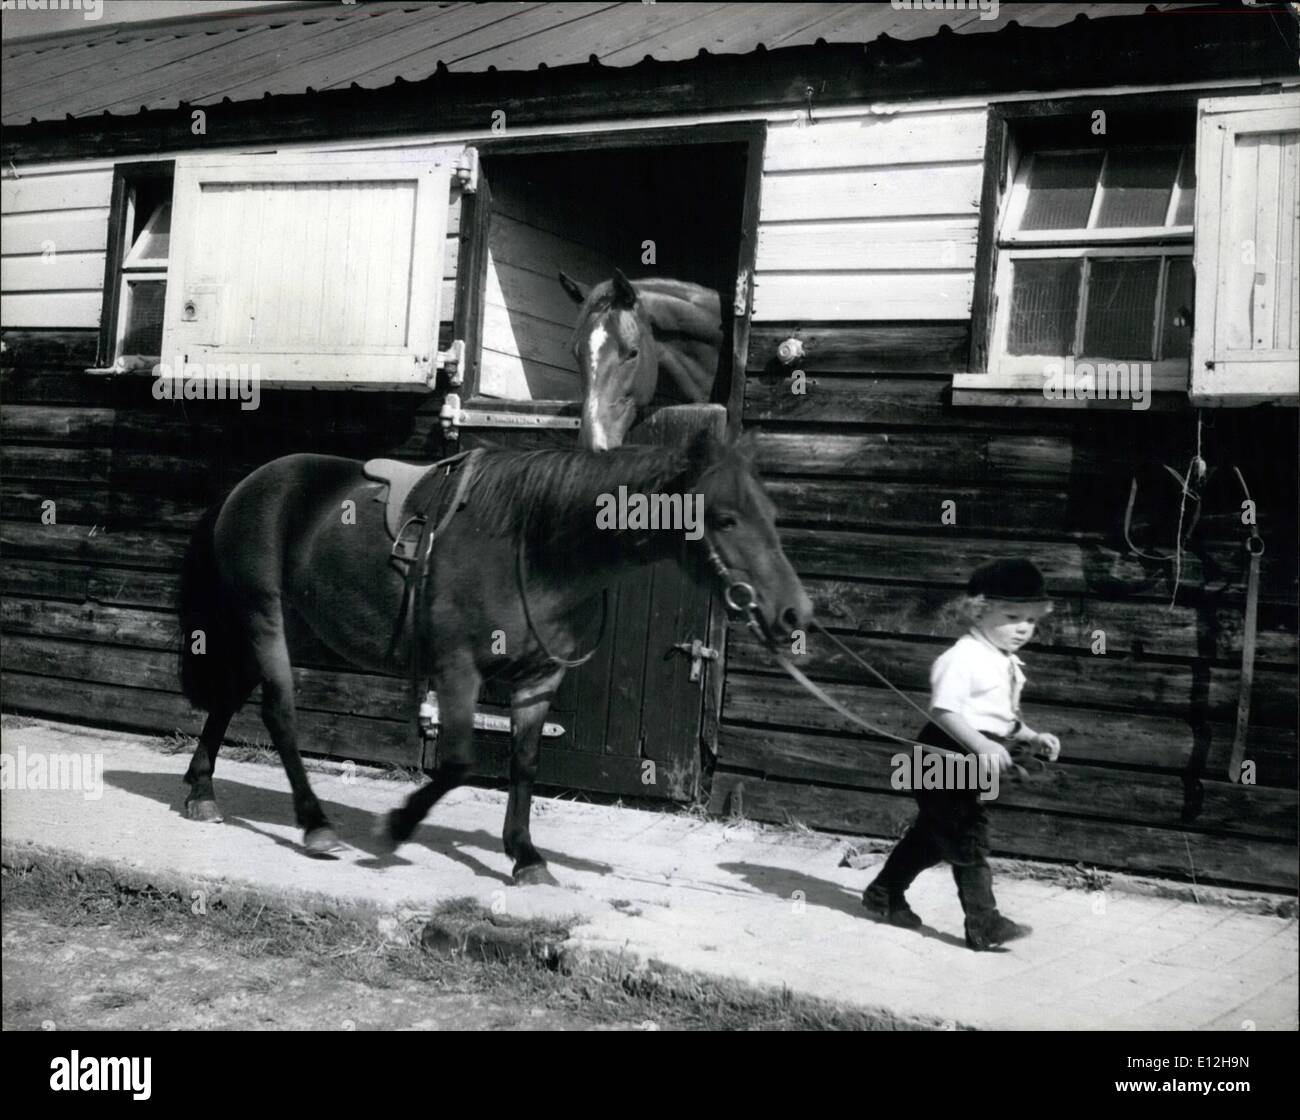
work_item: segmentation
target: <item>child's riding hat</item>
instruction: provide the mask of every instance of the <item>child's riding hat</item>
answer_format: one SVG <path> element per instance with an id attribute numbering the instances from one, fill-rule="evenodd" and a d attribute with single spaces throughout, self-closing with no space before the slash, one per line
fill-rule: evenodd
<path id="1" fill-rule="evenodd" d="M 968 585 L 968 593 L 973 596 L 981 595 L 989 599 L 1018 603 L 1043 602 L 1048 600 L 1043 574 L 1036 565 L 1027 559 L 1019 558 L 1006 558 L 992 561 L 977 568 L 971 576 Z"/>

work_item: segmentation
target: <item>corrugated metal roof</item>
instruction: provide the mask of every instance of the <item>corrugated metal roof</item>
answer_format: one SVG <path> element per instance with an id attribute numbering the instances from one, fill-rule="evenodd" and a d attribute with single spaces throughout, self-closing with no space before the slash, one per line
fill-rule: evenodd
<path id="1" fill-rule="evenodd" d="M 649 57 L 659 61 L 685 61 L 704 51 L 716 55 L 828 43 L 868 43 L 883 35 L 905 40 L 929 37 L 945 26 L 960 34 L 995 31 L 1014 21 L 1023 26 L 1058 26 L 1077 18 L 1143 14 L 1135 4 L 1001 3 L 995 19 L 982 19 L 978 8 L 939 11 L 898 9 L 884 3 L 379 3 L 277 7 L 189 19 L 114 25 L 13 41 L 3 48 L 3 120 L 6 125 L 156 109 L 345 88 L 354 83 L 367 90 L 430 77 L 441 64 L 454 73 L 530 70 L 586 63 L 594 57 L 604 66 L 627 67 Z"/>

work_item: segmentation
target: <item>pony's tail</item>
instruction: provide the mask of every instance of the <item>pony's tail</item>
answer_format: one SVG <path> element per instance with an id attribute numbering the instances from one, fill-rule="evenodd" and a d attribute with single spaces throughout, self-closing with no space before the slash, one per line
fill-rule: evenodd
<path id="1" fill-rule="evenodd" d="M 214 527 L 223 503 L 217 503 L 205 513 L 196 526 L 186 550 L 182 564 L 179 611 L 180 617 L 180 684 L 182 693 L 195 708 L 210 712 L 230 699 L 235 669 L 231 659 L 234 651 L 220 593 L 217 575 Z"/>

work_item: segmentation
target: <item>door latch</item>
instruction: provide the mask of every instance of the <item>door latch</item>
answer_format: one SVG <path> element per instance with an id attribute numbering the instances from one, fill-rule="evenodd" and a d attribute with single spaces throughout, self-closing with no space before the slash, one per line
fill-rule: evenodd
<path id="1" fill-rule="evenodd" d="M 693 684 L 701 681 L 703 664 L 704 660 L 713 661 L 719 659 L 719 651 L 706 645 L 702 640 L 696 638 L 689 642 L 683 641 L 674 644 L 665 656 L 671 656 L 673 652 L 681 652 L 687 654 L 691 659 L 689 679 Z"/>
<path id="2" fill-rule="evenodd" d="M 463 384 L 465 367 L 465 355 L 466 349 L 464 339 L 455 339 L 448 351 L 438 351 L 437 356 L 437 368 L 448 372 L 448 381 L 451 386 L 458 387 Z"/>

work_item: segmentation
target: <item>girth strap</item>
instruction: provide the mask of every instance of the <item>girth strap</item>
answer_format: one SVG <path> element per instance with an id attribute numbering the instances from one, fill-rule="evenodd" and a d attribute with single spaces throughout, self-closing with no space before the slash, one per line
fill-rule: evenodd
<path id="1" fill-rule="evenodd" d="M 432 490 L 425 505 L 413 516 L 419 520 L 420 531 L 412 561 L 406 565 L 402 596 L 385 660 L 392 663 L 406 625 L 407 616 L 414 601 L 412 648 L 409 678 L 413 718 L 418 719 L 418 709 L 428 656 L 427 620 L 429 613 L 429 570 L 433 545 L 462 506 L 468 486 L 476 470 L 483 450 L 476 449 L 465 454 L 458 466 L 456 487 L 451 500 L 444 505 L 441 516 L 435 526 L 431 521 L 431 506 L 444 491 L 442 487 Z"/>

